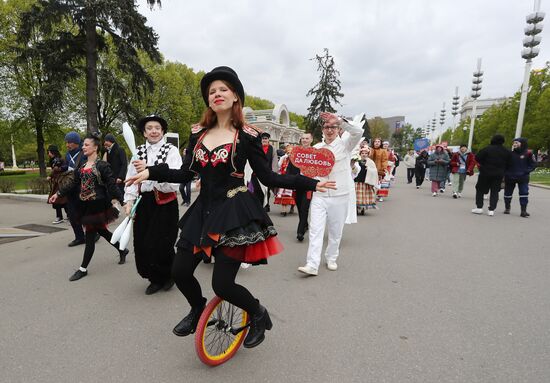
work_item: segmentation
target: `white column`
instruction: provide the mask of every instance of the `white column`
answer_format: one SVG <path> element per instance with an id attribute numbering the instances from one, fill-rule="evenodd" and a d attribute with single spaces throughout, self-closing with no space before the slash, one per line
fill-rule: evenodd
<path id="1" fill-rule="evenodd" d="M 11 145 L 12 155 L 13 169 L 18 169 L 18 167 L 16 161 L 16 157 L 14 145 L 13 135 L 11 135 Z"/>

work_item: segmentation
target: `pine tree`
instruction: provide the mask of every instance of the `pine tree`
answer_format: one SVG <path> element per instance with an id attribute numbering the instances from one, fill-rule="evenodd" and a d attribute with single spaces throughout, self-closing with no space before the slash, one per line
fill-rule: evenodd
<path id="1" fill-rule="evenodd" d="M 86 76 L 86 111 L 87 131 L 98 132 L 98 53 L 106 50 L 108 46 L 105 39 L 109 36 L 116 52 L 118 70 L 130 75 L 131 79 L 129 86 L 139 97 L 141 90 L 152 88 L 153 84 L 150 77 L 141 65 L 138 52 L 141 51 L 147 54 L 152 61 L 161 62 L 161 56 L 157 46 L 158 37 L 152 29 L 146 26 L 146 18 L 138 12 L 135 0 L 41 0 L 22 16 L 21 35 L 26 36 L 28 30 L 37 27 L 48 35 L 55 35 L 51 39 L 56 41 L 59 49 L 54 53 L 72 63 L 75 57 L 81 58 L 85 63 L 85 69 L 78 63 L 80 70 L 84 69 Z M 57 30 L 61 23 L 67 23 L 73 27 L 72 33 Z M 148 0 L 150 7 L 161 1 Z"/>
<path id="2" fill-rule="evenodd" d="M 308 109 L 308 114 L 306 117 L 306 123 L 307 131 L 312 133 L 316 140 L 322 139 L 322 125 L 319 116 L 320 112 L 326 112 L 335 113 L 336 109 L 332 106 L 336 104 L 341 105 L 339 99 L 345 95 L 341 91 L 341 84 L 339 78 L 340 72 L 335 68 L 334 59 L 329 53 L 328 49 L 325 47 L 323 56 L 316 55 L 312 60 L 316 60 L 318 65 L 317 71 L 321 73 L 319 83 L 309 90 L 306 96 L 308 97 L 313 95 L 314 97 Z"/>

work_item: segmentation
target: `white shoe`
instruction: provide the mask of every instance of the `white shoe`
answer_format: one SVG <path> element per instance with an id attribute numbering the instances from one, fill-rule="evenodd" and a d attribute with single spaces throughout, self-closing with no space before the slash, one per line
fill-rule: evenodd
<path id="1" fill-rule="evenodd" d="M 55 219 L 57 220 L 52 221 L 52 224 L 59 224 L 63 222 L 64 222 L 64 220 L 59 218 Z"/>
<path id="2" fill-rule="evenodd" d="M 458 193 L 458 198 L 461 198 L 462 197 L 461 193 Z"/>
<path id="3" fill-rule="evenodd" d="M 433 197 L 437 197 L 438 193 L 437 195 L 437 192 L 433 192 L 432 195 Z"/>
<path id="4" fill-rule="evenodd" d="M 307 266 L 302 266 L 298 267 L 298 271 L 308 275 L 317 276 L 319 271 L 310 266 L 306 265 Z"/>
<path id="5" fill-rule="evenodd" d="M 380 197 L 378 200 L 379 202 L 383 202 L 384 201 L 383 198 Z"/>
<path id="6" fill-rule="evenodd" d="M 248 263 L 241 263 L 240 267 L 243 269 L 246 269 L 250 267 L 252 265 Z"/>
<path id="7" fill-rule="evenodd" d="M 327 264 L 327 266 L 328 270 L 335 271 L 336 271 L 338 267 L 336 262 L 332 261 L 328 261 Z"/>
<path id="8" fill-rule="evenodd" d="M 420 187 L 421 186 L 416 186 L 416 189 L 419 189 Z"/>
<path id="9" fill-rule="evenodd" d="M 487 214 L 489 216 L 494 216 L 494 211 L 489 210 Z"/>
<path id="10" fill-rule="evenodd" d="M 448 185 L 451 186 L 452 186 L 452 182 L 449 182 Z"/>
<path id="11" fill-rule="evenodd" d="M 471 210 L 472 213 L 477 214 L 481 214 L 483 213 L 483 209 L 481 208 L 475 208 Z"/>

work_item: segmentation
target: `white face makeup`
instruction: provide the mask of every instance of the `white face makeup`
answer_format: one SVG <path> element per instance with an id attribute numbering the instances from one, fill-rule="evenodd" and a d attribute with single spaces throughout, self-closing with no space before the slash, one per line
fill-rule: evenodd
<path id="1" fill-rule="evenodd" d="M 163 131 L 162 126 L 159 122 L 155 121 L 149 121 L 145 124 L 144 131 L 144 136 L 150 144 L 154 144 L 158 142 L 162 139 L 164 135 Z"/>

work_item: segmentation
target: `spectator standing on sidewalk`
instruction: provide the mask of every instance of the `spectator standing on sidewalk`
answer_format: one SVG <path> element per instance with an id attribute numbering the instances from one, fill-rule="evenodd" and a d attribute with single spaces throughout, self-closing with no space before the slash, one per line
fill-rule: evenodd
<path id="1" fill-rule="evenodd" d="M 453 176 L 452 187 L 453 185 L 453 198 L 460 198 L 463 196 L 461 194 L 463 190 L 464 182 L 467 176 L 471 176 L 474 174 L 474 170 L 476 163 L 474 154 L 468 151 L 467 145 L 462 144 L 458 152 L 454 153 L 451 159 L 450 165 Z"/>
<path id="2" fill-rule="evenodd" d="M 428 160 L 428 164 L 430 171 L 430 179 L 432 183 L 431 189 L 432 193 L 432 196 L 436 197 L 438 194 L 438 189 L 442 194 L 445 190 L 441 188 L 441 183 L 445 181 L 447 177 L 448 165 L 450 161 L 449 157 L 447 153 L 441 145 L 437 145 L 435 150 L 430 156 Z"/>
<path id="3" fill-rule="evenodd" d="M 476 186 L 476 208 L 472 209 L 473 214 L 483 214 L 483 195 L 490 192 L 488 215 L 493 217 L 497 205 L 503 177 L 507 169 L 511 166 L 512 154 L 510 150 L 506 149 L 503 145 L 505 141 L 504 137 L 499 134 L 495 134 L 491 140 L 490 145 L 480 150 L 475 157 L 479 167 L 479 174 Z"/>
<path id="4" fill-rule="evenodd" d="M 530 174 L 536 167 L 536 161 L 531 150 L 528 150 L 527 139 L 523 138 L 516 138 L 513 142 L 512 147 L 511 166 L 506 171 L 504 180 L 505 185 L 504 196 L 505 207 L 504 214 L 510 214 L 511 202 L 516 183 L 518 185 L 519 199 L 521 211 L 521 217 L 525 218 L 531 216 L 527 211 L 529 188 L 529 182 Z"/>
<path id="5" fill-rule="evenodd" d="M 415 164 L 416 156 L 413 149 L 409 149 L 408 153 L 404 156 L 404 161 L 407 171 L 407 183 L 411 185 L 415 172 Z"/>

